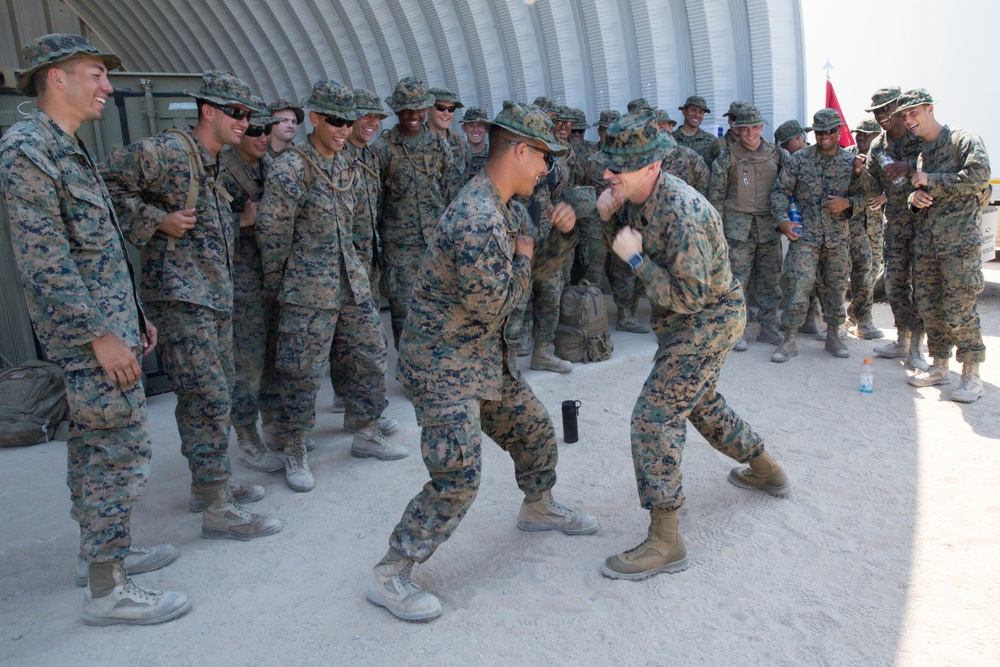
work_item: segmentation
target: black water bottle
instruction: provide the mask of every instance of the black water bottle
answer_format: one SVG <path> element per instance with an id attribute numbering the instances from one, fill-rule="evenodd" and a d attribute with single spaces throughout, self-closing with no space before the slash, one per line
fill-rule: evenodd
<path id="1" fill-rule="evenodd" d="M 579 400 L 566 400 L 562 402 L 562 418 L 565 443 L 574 443 L 578 441 L 578 416 L 581 403 Z"/>

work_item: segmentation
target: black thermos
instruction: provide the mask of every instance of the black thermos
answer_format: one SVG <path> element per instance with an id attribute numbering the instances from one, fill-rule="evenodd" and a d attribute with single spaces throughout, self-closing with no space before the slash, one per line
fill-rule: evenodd
<path id="1" fill-rule="evenodd" d="M 565 443 L 574 443 L 578 441 L 578 420 L 579 408 L 582 403 L 578 400 L 566 400 L 562 402 L 562 418 Z"/>

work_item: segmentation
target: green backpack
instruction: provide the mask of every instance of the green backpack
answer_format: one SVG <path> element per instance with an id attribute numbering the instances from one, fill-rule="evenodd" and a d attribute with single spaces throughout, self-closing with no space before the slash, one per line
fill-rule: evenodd
<path id="1" fill-rule="evenodd" d="M 614 348 L 608 326 L 605 300 L 603 292 L 597 287 L 584 280 L 577 285 L 567 288 L 562 296 L 560 318 L 556 331 L 554 343 L 556 356 L 571 362 L 597 362 L 609 359 Z"/>
<path id="2" fill-rule="evenodd" d="M 68 418 L 69 410 L 63 376 L 59 367 L 52 363 L 41 361 L 27 361 L 24 365 L 0 370 L 0 447 L 23 446 L 44 443 L 51 439 L 65 440 L 68 435 Z"/>

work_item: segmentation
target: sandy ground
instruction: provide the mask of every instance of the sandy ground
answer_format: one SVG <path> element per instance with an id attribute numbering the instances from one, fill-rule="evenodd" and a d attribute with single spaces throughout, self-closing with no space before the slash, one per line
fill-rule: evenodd
<path id="1" fill-rule="evenodd" d="M 136 578 L 151 587 L 184 589 L 194 601 L 189 614 L 162 626 L 89 628 L 78 619 L 84 593 L 71 581 L 79 534 L 69 515 L 63 443 L 0 451 L 0 664 L 7 665 L 620 665 L 995 665 L 1000 663 L 1000 488 L 995 479 L 1000 462 L 1000 262 L 986 265 L 987 287 L 979 306 L 991 358 L 983 367 L 986 396 L 968 407 L 948 401 L 952 387 L 910 388 L 900 362 L 875 360 L 875 394 L 858 393 L 858 372 L 873 343 L 850 340 L 851 359 L 835 360 L 807 337 L 799 357 L 782 366 L 768 362 L 772 347 L 752 343 L 748 352 L 730 354 L 719 387 L 734 407 L 757 428 L 794 480 L 793 495 L 785 500 L 738 489 L 725 480 L 734 463 L 711 449 L 692 428 L 684 462 L 687 501 L 680 522 L 691 560 L 690 570 L 637 583 L 607 580 L 597 570 L 603 558 L 636 544 L 645 536 L 648 515 L 638 507 L 628 439 L 630 412 L 656 349 L 653 336 L 615 333 L 616 352 L 608 363 L 575 366 L 571 375 L 525 371 L 561 431 L 560 401 L 581 399 L 580 442 L 560 447 L 558 500 L 600 516 L 601 532 L 589 537 L 523 533 L 514 524 L 521 497 L 507 455 L 487 441 L 480 497 L 452 539 L 413 574 L 416 582 L 440 596 L 445 614 L 430 624 L 403 623 L 363 598 L 369 574 L 405 504 L 428 477 L 417 452 L 419 429 L 397 383 L 392 385 L 388 413 L 404 424 L 398 439 L 411 447 L 411 457 L 397 462 L 352 459 L 340 416 L 329 413 L 330 385 L 318 396 L 317 450 L 310 456 L 318 487 L 308 495 L 291 492 L 280 476 L 254 473 L 234 462 L 237 478 L 266 485 L 269 495 L 254 507 L 282 518 L 282 533 L 250 542 L 202 540 L 199 515 L 187 512 L 188 476 L 172 414 L 172 394 L 149 400 L 155 454 L 152 478 L 133 516 L 133 538 L 141 544 L 169 541 L 183 552 L 176 564 Z M 890 310 L 878 304 L 875 321 L 892 335 Z"/>

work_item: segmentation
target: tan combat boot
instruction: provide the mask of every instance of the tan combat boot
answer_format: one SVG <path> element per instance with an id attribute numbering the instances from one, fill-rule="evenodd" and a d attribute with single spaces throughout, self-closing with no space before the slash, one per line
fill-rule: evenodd
<path id="1" fill-rule="evenodd" d="M 367 423 L 358 423 L 352 443 L 351 450 L 351 455 L 360 458 L 374 457 L 383 460 L 398 460 L 408 457 L 408 450 L 403 446 L 389 441 L 374 422 Z"/>
<path id="2" fill-rule="evenodd" d="M 550 490 L 543 492 L 537 499 L 529 500 L 526 496 L 522 503 L 517 522 L 518 527 L 522 530 L 531 532 L 538 531 L 557 530 L 567 535 L 588 535 L 596 533 L 599 528 L 599 524 L 595 516 L 582 512 L 576 512 L 562 505 L 554 500 Z"/>
<path id="3" fill-rule="evenodd" d="M 917 371 L 926 371 L 930 368 L 922 351 L 922 344 L 924 337 L 924 332 L 914 332 L 912 336 L 908 350 L 908 364 Z"/>
<path id="4" fill-rule="evenodd" d="M 797 331 L 793 329 L 789 329 L 785 334 L 784 340 L 771 356 L 771 361 L 777 363 L 784 363 L 793 357 L 798 356 L 797 341 Z"/>
<path id="5" fill-rule="evenodd" d="M 211 539 L 221 539 L 230 538 L 244 541 L 277 533 L 282 529 L 280 521 L 266 515 L 254 513 L 243 507 L 235 500 L 228 484 L 224 483 L 217 486 L 207 487 L 201 490 L 206 494 L 212 493 L 216 499 L 204 510 L 203 517 L 202 536 Z"/>
<path id="6" fill-rule="evenodd" d="M 94 563 L 89 566 L 89 590 L 86 596 L 82 617 L 85 624 L 93 626 L 105 626 L 117 624 L 151 625 L 170 621 L 186 613 L 192 607 L 188 596 L 181 592 L 145 590 L 139 587 L 129 578 L 121 560 L 104 563 Z"/>
<path id="7" fill-rule="evenodd" d="M 531 357 L 530 368 L 534 370 L 546 370 L 561 373 L 568 373 L 572 371 L 572 366 L 571 362 L 561 359 L 555 355 L 553 343 L 539 340 L 535 340 L 533 353 Z"/>
<path id="8" fill-rule="evenodd" d="M 906 357 L 909 352 L 911 343 L 911 334 L 909 330 L 904 328 L 897 329 L 897 341 L 875 346 L 873 350 L 876 355 L 885 358 L 901 358 Z"/>
<path id="9" fill-rule="evenodd" d="M 234 428 L 237 438 L 240 458 L 250 469 L 261 472 L 274 472 L 280 470 L 283 466 L 283 461 L 279 453 L 270 450 L 263 441 L 257 427 L 256 423 L 249 425 L 235 426 Z"/>
<path id="10" fill-rule="evenodd" d="M 758 456 L 749 460 L 748 467 L 740 466 L 733 468 L 728 477 L 729 482 L 741 488 L 764 491 L 774 496 L 785 496 L 791 488 L 791 484 L 781 466 L 764 450 Z"/>
<path id="11" fill-rule="evenodd" d="M 848 349 L 843 339 L 840 327 L 834 327 L 832 328 L 828 326 L 826 333 L 825 349 L 831 353 L 836 358 L 849 358 L 850 354 Z"/>
<path id="12" fill-rule="evenodd" d="M 366 597 L 372 602 L 385 608 L 398 618 L 410 621 L 429 621 L 441 615 L 442 607 L 439 600 L 432 593 L 424 591 L 410 580 L 410 576 L 414 562 L 403 557 L 397 552 L 390 548 L 386 555 L 374 568 L 372 579 L 366 591 Z"/>
<path id="13" fill-rule="evenodd" d="M 259 485 L 242 484 L 234 479 L 230 478 L 227 483 L 230 492 L 236 502 L 247 504 L 258 501 L 264 498 L 266 493 L 265 488 Z M 192 512 L 201 512 L 209 505 L 217 500 L 217 491 L 215 485 L 202 485 L 192 482 L 190 491 L 189 508 Z"/>
<path id="14" fill-rule="evenodd" d="M 638 318 L 635 307 L 619 309 L 616 325 L 616 330 L 640 334 L 650 332 L 649 326 L 645 324 Z"/>
<path id="15" fill-rule="evenodd" d="M 935 358 L 931 367 L 924 371 L 916 373 L 908 378 L 908 383 L 913 386 L 918 387 L 926 387 L 947 384 L 950 382 L 948 375 L 949 358 L 946 357 L 941 359 Z"/>
<path id="16" fill-rule="evenodd" d="M 651 514 L 651 522 L 646 539 L 640 544 L 632 549 L 610 557 L 601 565 L 601 571 L 604 576 L 615 579 L 640 580 L 663 572 L 674 573 L 688 569 L 689 563 L 683 539 L 678 529 L 677 510 L 652 509 Z"/>
<path id="17" fill-rule="evenodd" d="M 310 492 L 315 486 L 314 476 L 309 468 L 303 433 L 299 432 L 287 440 L 285 445 L 283 466 L 285 470 L 287 486 L 297 492 Z"/>
<path id="18" fill-rule="evenodd" d="M 984 392 L 984 387 L 979 372 L 979 363 L 975 362 L 965 362 L 963 365 L 962 377 L 960 386 L 952 393 L 950 400 L 961 403 L 972 403 L 982 396 Z"/>

